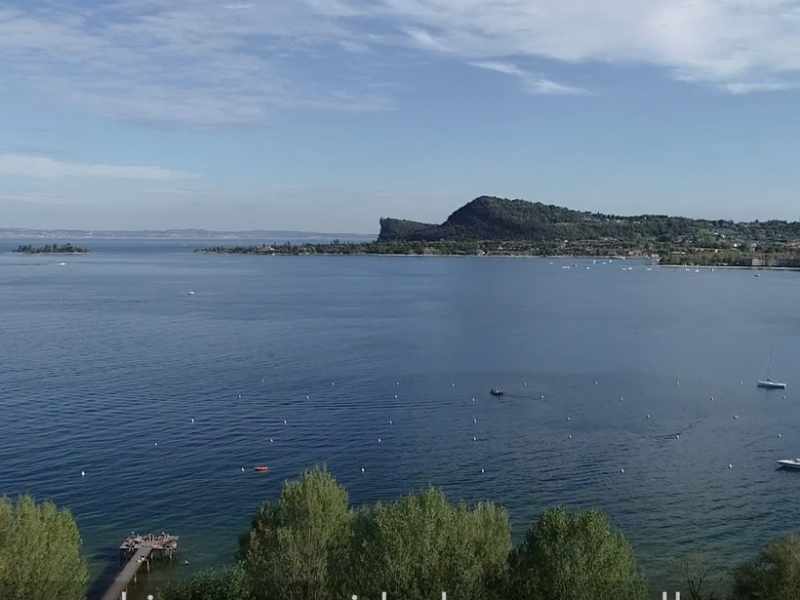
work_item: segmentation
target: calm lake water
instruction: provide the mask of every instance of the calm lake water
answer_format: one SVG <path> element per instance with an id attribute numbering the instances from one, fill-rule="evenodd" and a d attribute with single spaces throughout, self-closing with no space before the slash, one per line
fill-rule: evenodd
<path id="1" fill-rule="evenodd" d="M 176 573 L 229 560 L 258 503 L 277 496 L 283 481 L 316 464 L 325 464 L 348 489 L 354 504 L 392 498 L 435 483 L 454 499 L 499 501 L 509 509 L 517 538 L 542 509 L 558 504 L 604 509 L 631 540 L 654 588 L 675 587 L 675 559 L 700 551 L 722 568 L 749 556 L 767 540 L 792 530 L 800 515 L 800 474 L 775 471 L 775 459 L 800 455 L 800 404 L 794 391 L 800 342 L 800 272 L 696 271 L 653 267 L 641 262 L 494 258 L 288 257 L 207 256 L 191 253 L 205 242 L 96 242 L 87 257 L 19 256 L 8 252 L 16 243 L 0 245 L 0 494 L 31 493 L 68 507 L 76 514 L 97 579 L 116 564 L 116 545 L 129 531 L 167 530 L 181 536 L 181 557 L 192 565 L 175 567 Z M 754 383 L 768 373 L 791 384 L 788 392 L 763 392 Z M 268 477 L 251 472 L 255 464 L 271 465 Z M 504 398 L 490 397 L 491 387 L 503 387 Z"/>

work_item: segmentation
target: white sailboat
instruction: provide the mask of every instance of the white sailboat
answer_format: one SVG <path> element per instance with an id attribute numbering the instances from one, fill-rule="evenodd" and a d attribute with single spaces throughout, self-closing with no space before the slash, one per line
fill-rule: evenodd
<path id="1" fill-rule="evenodd" d="M 769 375 L 771 369 L 772 357 L 772 351 L 770 354 L 767 369 L 767 377 L 757 382 L 757 387 L 768 390 L 784 390 L 788 387 L 786 383 L 773 380 Z"/>

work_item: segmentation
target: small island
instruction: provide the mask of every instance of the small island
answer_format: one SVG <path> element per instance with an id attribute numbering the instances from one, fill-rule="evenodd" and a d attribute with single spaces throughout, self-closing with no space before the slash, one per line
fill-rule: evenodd
<path id="1" fill-rule="evenodd" d="M 39 246 L 34 246 L 30 244 L 22 244 L 17 247 L 15 252 L 25 254 L 85 254 L 89 252 L 87 248 L 75 245 L 71 243 L 66 243 L 62 244 L 46 244 Z"/>

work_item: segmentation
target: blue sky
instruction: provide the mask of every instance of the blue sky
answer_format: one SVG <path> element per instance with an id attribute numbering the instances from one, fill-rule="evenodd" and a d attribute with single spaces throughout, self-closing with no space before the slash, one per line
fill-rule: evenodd
<path id="1" fill-rule="evenodd" d="M 797 152 L 800 135 L 800 2 L 793 0 L 605 0 L 507 0 L 491 2 L 472 0 L 123 0 L 12 1 L 0 7 L 0 227 L 284 229 L 375 233 L 380 215 L 439 221 L 463 203 L 480 194 L 520 197 L 582 209 L 629 214 L 647 212 L 740 219 L 799 218 Z"/>

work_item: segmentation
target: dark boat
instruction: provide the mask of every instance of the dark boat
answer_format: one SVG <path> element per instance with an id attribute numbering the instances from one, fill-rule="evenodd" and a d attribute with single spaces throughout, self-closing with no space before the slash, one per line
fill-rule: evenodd
<path id="1" fill-rule="evenodd" d="M 271 470 L 268 466 L 264 465 L 259 465 L 254 468 L 255 472 L 260 473 L 267 473 Z"/>
<path id="2" fill-rule="evenodd" d="M 490 395 L 498 397 L 504 395 L 504 391 L 499 389 L 492 388 L 490 391 Z"/>

